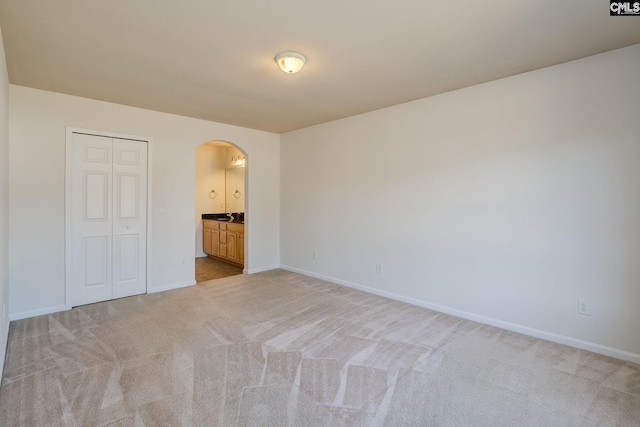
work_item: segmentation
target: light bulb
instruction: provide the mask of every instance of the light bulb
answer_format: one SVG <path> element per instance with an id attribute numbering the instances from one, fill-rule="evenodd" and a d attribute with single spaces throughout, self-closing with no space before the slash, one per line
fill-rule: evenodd
<path id="1" fill-rule="evenodd" d="M 275 59 L 278 64 L 283 71 L 289 74 L 297 73 L 301 70 L 307 59 L 302 55 L 296 52 L 284 52 L 277 55 Z"/>

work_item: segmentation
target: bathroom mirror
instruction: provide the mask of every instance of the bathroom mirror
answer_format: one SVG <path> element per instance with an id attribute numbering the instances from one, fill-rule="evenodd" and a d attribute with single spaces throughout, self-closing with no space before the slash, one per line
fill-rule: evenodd
<path id="1" fill-rule="evenodd" d="M 241 212 L 245 212 L 245 168 L 228 168 L 225 172 L 225 188 L 226 212 L 230 212 L 234 213 Z"/>

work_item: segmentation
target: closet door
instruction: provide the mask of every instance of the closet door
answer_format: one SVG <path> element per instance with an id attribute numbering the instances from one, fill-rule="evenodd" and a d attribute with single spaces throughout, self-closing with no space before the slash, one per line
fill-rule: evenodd
<path id="1" fill-rule="evenodd" d="M 73 306 L 111 299 L 112 295 L 112 180 L 112 142 L 110 138 L 79 134 L 74 134 L 73 139 L 71 197 L 72 270 L 73 297 L 72 302 Z"/>
<path id="2" fill-rule="evenodd" d="M 146 232 L 147 144 L 143 142 L 117 139 L 99 136 L 74 133 L 71 146 L 70 225 L 71 253 L 71 302 L 73 306 L 92 303 L 146 292 Z"/>
<path id="3" fill-rule="evenodd" d="M 118 139 L 113 139 L 114 206 L 113 215 L 113 298 L 119 298 L 139 294 L 146 292 L 146 231 L 147 205 L 147 144 L 143 142 Z"/>

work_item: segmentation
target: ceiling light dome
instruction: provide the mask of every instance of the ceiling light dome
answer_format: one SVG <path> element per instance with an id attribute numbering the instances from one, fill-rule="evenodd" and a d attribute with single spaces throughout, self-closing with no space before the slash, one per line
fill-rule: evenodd
<path id="1" fill-rule="evenodd" d="M 299 72 L 302 68 L 306 61 L 306 57 L 301 54 L 296 52 L 282 52 L 275 57 L 275 59 L 281 69 L 286 73 L 291 74 Z"/>

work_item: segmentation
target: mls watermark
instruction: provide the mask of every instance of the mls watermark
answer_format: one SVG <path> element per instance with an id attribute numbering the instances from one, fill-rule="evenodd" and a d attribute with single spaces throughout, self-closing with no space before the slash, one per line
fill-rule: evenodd
<path id="1" fill-rule="evenodd" d="M 618 1 L 610 0 L 610 16 L 640 15 L 640 1 Z"/>

